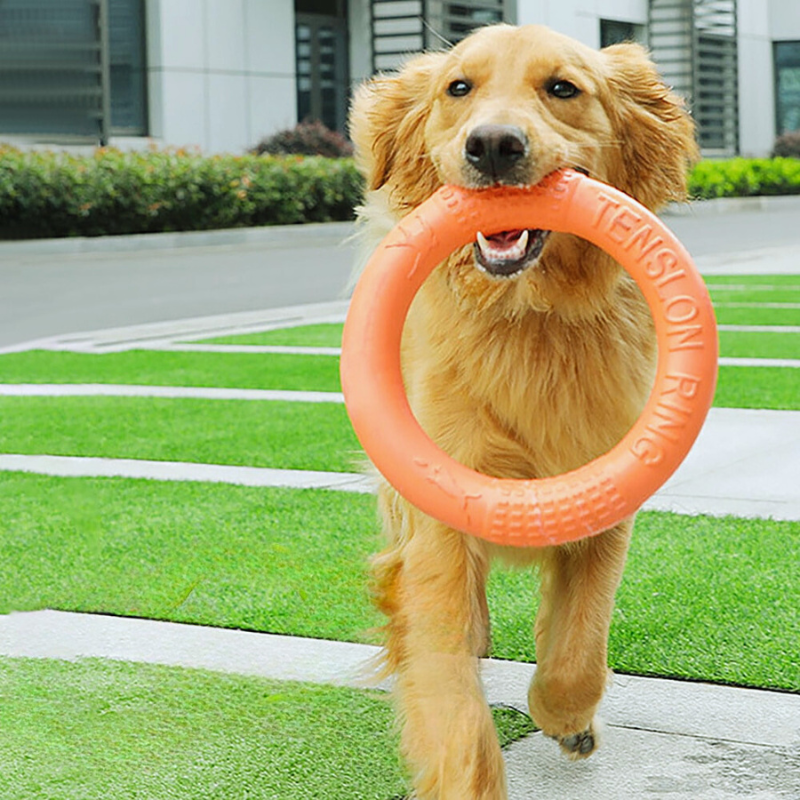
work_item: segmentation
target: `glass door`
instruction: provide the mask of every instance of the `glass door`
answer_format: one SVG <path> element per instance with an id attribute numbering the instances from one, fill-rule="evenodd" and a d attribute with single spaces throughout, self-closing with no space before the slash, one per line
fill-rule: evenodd
<path id="1" fill-rule="evenodd" d="M 318 120 L 324 123 L 330 129 L 345 133 L 348 99 L 348 87 L 347 26 L 345 17 L 319 14 L 297 14 L 296 16 L 296 53 L 298 118 L 300 122 Z"/>

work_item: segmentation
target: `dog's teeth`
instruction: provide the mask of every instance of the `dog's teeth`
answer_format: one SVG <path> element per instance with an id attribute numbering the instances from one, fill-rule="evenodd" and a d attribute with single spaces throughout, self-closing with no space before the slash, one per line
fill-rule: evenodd
<path id="1" fill-rule="evenodd" d="M 528 229 L 524 229 L 516 241 L 511 246 L 505 247 L 499 246 L 489 240 L 482 232 L 478 231 L 476 237 L 479 248 L 484 258 L 488 260 L 511 261 L 518 260 L 524 256 L 528 245 L 529 237 Z"/>
<path id="2" fill-rule="evenodd" d="M 489 257 L 490 250 L 490 246 L 488 241 L 481 231 L 477 231 L 477 240 L 479 248 L 485 258 Z"/>

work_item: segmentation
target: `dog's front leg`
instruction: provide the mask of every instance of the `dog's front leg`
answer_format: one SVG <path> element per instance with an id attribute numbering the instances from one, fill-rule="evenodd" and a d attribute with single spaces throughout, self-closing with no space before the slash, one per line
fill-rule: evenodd
<path id="1" fill-rule="evenodd" d="M 478 656 L 485 652 L 488 636 L 488 615 L 485 597 L 487 560 L 484 546 L 478 541 L 455 532 L 399 501 L 391 515 L 385 515 L 392 545 L 375 561 L 378 604 L 389 616 L 386 662 L 396 675 L 395 691 L 402 725 L 401 745 L 419 800 L 502 800 L 506 797 L 504 765 L 489 708 L 483 694 L 478 671 Z"/>
<path id="2" fill-rule="evenodd" d="M 598 734 L 595 714 L 608 682 L 607 641 L 616 592 L 623 572 L 633 521 L 628 519 L 614 528 L 599 535 L 571 544 L 553 548 L 544 555 L 541 565 L 542 600 L 536 622 L 537 670 L 529 692 L 529 704 L 532 717 L 545 733 L 558 740 L 563 750 L 572 758 L 582 758 L 591 755 L 598 746 Z"/>

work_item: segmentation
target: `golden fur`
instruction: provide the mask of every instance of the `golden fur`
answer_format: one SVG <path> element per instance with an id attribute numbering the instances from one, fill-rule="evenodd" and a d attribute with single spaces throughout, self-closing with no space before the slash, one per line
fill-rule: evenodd
<path id="1" fill-rule="evenodd" d="M 498 279 L 476 268 L 472 245 L 459 250 L 436 268 L 413 302 L 403 337 L 403 370 L 411 406 L 427 433 L 457 460 L 490 476 L 528 478 L 564 473 L 605 452 L 626 433 L 642 409 L 652 382 L 655 345 L 651 316 L 634 282 L 609 256 L 575 236 L 551 233 L 537 263 L 512 279 Z M 359 88 L 352 107 L 351 132 L 369 191 L 362 216 L 379 234 L 446 182 L 479 188 L 490 183 L 465 161 L 465 142 L 477 126 L 506 125 L 525 132 L 529 148 L 506 183 L 535 184 L 556 168 L 576 167 L 627 192 L 652 210 L 684 197 L 687 162 L 695 155 L 693 127 L 679 100 L 662 83 L 642 48 L 632 43 L 614 46 L 598 52 L 540 26 L 502 26 L 480 29 L 451 50 L 416 56 L 399 74 L 379 76 Z M 606 644 L 615 591 L 620 581 L 633 520 L 577 544 L 535 551 L 499 548 L 449 529 L 418 511 L 384 484 L 379 495 L 388 548 L 374 560 L 376 601 L 387 617 L 386 663 L 394 675 L 402 728 L 401 744 L 419 800 L 505 799 L 504 764 L 480 685 L 477 659 L 488 650 L 489 624 L 485 585 L 489 563 L 497 555 L 515 564 L 539 564 L 542 598 L 535 629 L 537 668 L 528 697 L 534 721 L 574 759 L 589 755 L 598 746 L 595 713 L 608 679 Z M 553 81 L 569 81 L 580 93 L 567 99 L 553 95 Z M 471 88 L 465 96 L 451 96 L 448 87 L 465 79 Z"/>

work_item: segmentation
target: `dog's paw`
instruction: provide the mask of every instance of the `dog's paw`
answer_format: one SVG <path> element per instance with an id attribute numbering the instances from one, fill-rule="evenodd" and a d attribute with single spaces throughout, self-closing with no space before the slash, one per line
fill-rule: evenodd
<path id="1" fill-rule="evenodd" d="M 591 729 L 580 733 L 561 738 L 557 740 L 563 752 L 572 760 L 576 760 L 585 758 L 589 756 L 596 750 L 598 745 L 593 731 Z"/>
<path id="2" fill-rule="evenodd" d="M 563 753 L 571 760 L 581 760 L 589 757 L 599 748 L 600 744 L 599 726 L 596 720 L 586 730 L 578 733 L 565 736 L 556 736 L 550 737 L 557 741 Z"/>

